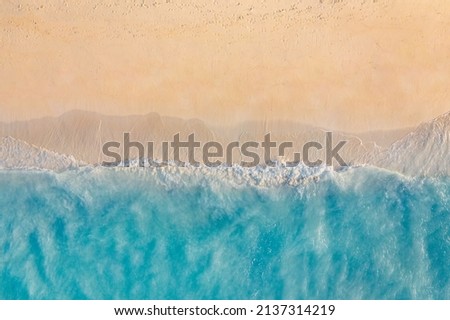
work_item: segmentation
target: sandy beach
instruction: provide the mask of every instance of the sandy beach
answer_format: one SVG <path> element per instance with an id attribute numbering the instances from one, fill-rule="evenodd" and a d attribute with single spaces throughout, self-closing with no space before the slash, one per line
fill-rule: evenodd
<path id="1" fill-rule="evenodd" d="M 186 2 L 178 0 L 142 1 L 11 1 L 0 4 L 0 121 L 6 122 L 60 115 L 74 109 L 78 109 L 114 115 L 147 114 L 151 112 L 185 119 L 198 118 L 213 126 L 233 126 L 246 121 L 281 122 L 285 120 L 348 132 L 359 132 L 405 128 L 433 118 L 449 110 L 450 60 L 450 3 L 444 0 L 386 1 L 250 1 L 244 0 L 225 2 L 198 0 Z"/>

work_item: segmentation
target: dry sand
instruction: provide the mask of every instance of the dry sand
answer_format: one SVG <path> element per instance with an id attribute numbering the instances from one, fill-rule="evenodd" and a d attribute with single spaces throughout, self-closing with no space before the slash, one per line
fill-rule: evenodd
<path id="1" fill-rule="evenodd" d="M 173 0 L 153 1 L 7 0 L 0 3 L 0 121 L 24 120 L 46 116 L 56 116 L 74 108 L 119 115 L 156 113 L 184 118 L 200 118 L 213 125 L 235 126 L 239 123 L 249 121 L 280 123 L 285 120 L 350 132 L 394 129 L 413 126 L 448 111 L 450 98 L 450 2 L 446 0 L 359 0 L 247 1 Z"/>

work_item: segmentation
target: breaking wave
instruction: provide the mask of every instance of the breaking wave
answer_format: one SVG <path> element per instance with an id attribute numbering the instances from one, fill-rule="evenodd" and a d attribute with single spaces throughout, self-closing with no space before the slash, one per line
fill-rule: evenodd
<path id="1" fill-rule="evenodd" d="M 170 167 L 161 169 L 119 168 L 79 168 L 62 172 L 23 170 L 0 170 L 0 299 L 450 299 L 450 178 L 408 178 L 395 173 L 370 167 L 355 168 L 337 172 L 323 168 L 183 168 Z"/>

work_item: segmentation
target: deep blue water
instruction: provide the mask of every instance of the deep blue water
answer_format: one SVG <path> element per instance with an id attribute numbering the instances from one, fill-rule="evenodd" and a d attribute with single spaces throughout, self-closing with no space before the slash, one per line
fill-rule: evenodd
<path id="1" fill-rule="evenodd" d="M 30 171 L 0 171 L 0 299 L 450 299 L 450 182 L 449 178 L 431 179 L 409 179 L 389 172 L 359 167 L 346 172 L 324 174 L 320 179 L 297 186 L 282 185 L 263 188 L 249 184 L 238 185 L 229 181 L 208 176 L 192 178 L 187 175 L 163 177 L 140 170 L 74 170 L 61 173 Z"/>

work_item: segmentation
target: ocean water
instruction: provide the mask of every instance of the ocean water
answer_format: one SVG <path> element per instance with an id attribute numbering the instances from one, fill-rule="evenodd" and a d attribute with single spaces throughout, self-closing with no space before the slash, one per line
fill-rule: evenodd
<path id="1" fill-rule="evenodd" d="M 0 299 L 450 299 L 450 178 L 407 178 L 391 172 L 365 167 L 351 169 L 344 172 L 318 172 L 311 180 L 296 176 L 288 182 L 285 175 L 281 180 L 274 170 L 262 178 L 255 173 L 213 174 L 135 169 L 84 168 L 60 172 L 21 170 L 0 171 Z"/>

